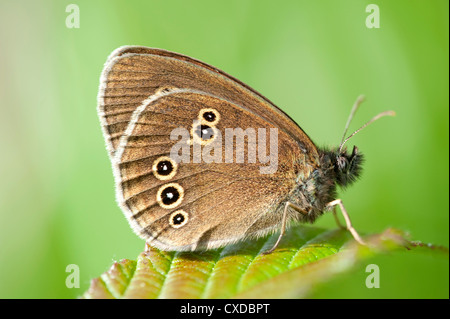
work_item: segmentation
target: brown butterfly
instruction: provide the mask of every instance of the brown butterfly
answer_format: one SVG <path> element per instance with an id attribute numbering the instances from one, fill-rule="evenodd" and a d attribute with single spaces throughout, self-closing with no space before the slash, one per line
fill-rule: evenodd
<path id="1" fill-rule="evenodd" d="M 107 59 L 101 77 L 98 98 L 98 111 L 116 182 L 116 198 L 133 230 L 151 245 L 163 250 L 185 251 L 216 248 L 250 237 L 258 237 L 281 229 L 278 240 L 269 252 L 275 249 L 289 224 L 294 221 L 313 223 L 324 211 L 332 209 L 336 218 L 335 206 L 340 206 L 347 228 L 358 242 L 364 243 L 351 223 L 341 200 L 336 198 L 336 186 L 344 187 L 353 183 L 361 172 L 362 155 L 355 146 L 350 154 L 344 149 L 345 139 L 337 149 L 318 149 L 304 131 L 287 115 L 266 98 L 248 86 L 217 68 L 183 55 L 159 49 L 134 46 L 117 48 Z M 362 99 L 358 99 L 351 113 L 344 132 L 344 138 L 350 122 Z M 384 115 L 394 115 L 391 110 L 376 116 L 362 128 Z"/>

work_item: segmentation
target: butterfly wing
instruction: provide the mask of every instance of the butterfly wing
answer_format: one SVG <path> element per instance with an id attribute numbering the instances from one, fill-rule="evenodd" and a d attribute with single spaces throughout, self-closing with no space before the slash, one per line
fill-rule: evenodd
<path id="1" fill-rule="evenodd" d="M 256 139 L 251 139 L 248 135 L 243 139 L 244 163 L 237 163 L 237 152 L 233 152 L 231 162 L 226 164 L 227 143 L 222 141 L 228 136 L 233 136 L 233 145 L 237 145 L 237 137 L 230 135 L 227 129 L 237 127 L 245 131 L 257 128 L 269 131 L 276 128 L 260 117 L 226 100 L 201 92 L 176 89 L 167 93 L 163 93 L 145 101 L 133 114 L 127 128 L 118 145 L 113 162 L 117 189 L 117 199 L 125 212 L 134 230 L 151 244 L 163 249 L 186 250 L 217 247 L 244 237 L 273 230 L 279 225 L 281 214 L 271 214 L 294 186 L 296 159 L 302 156 L 295 142 L 285 132 L 279 132 L 277 144 L 278 159 L 283 159 L 273 174 L 261 174 L 261 167 L 268 165 L 258 160 L 253 163 L 249 159 L 249 153 L 258 152 Z M 209 154 L 219 152 L 221 156 L 215 157 L 216 161 L 194 161 L 195 148 L 200 149 L 204 157 L 206 145 L 201 146 L 201 138 L 195 138 L 195 121 L 203 110 L 213 110 L 220 116 L 220 120 L 214 125 L 217 144 L 209 149 Z M 180 149 L 177 145 L 186 146 L 189 156 L 186 162 L 174 162 L 175 174 L 168 179 L 160 179 L 155 172 L 155 163 L 161 158 L 174 158 Z M 158 196 L 167 188 L 176 185 L 180 200 L 173 205 L 165 205 Z M 178 228 L 171 219 L 176 212 L 182 212 L 185 223 Z M 187 131 L 188 140 L 173 139 L 173 132 Z M 267 225 L 262 228 L 260 220 L 264 220 Z M 263 150 L 267 153 L 267 147 Z M 255 229 L 254 225 L 260 225 Z"/>
<path id="2" fill-rule="evenodd" d="M 295 179 L 300 172 L 306 175 L 312 171 L 317 155 L 316 147 L 296 124 L 269 101 L 240 82 L 220 71 L 199 61 L 167 51 L 137 47 L 125 47 L 112 54 L 105 65 L 99 95 L 99 112 L 107 145 L 113 165 L 116 184 L 116 197 L 134 231 L 151 244 L 165 250 L 190 250 L 219 247 L 247 236 L 258 236 L 279 228 L 281 220 L 281 203 L 295 187 Z M 238 163 L 235 151 L 229 164 L 225 160 L 227 143 L 223 143 L 229 128 L 252 129 L 264 129 L 269 136 L 270 129 L 277 129 L 277 170 L 269 174 L 261 174 L 261 167 L 267 166 L 257 156 L 255 163 L 249 160 L 249 153 L 259 153 L 256 143 L 247 137 L 243 139 L 245 163 Z M 219 150 L 222 154 L 220 162 L 194 161 L 195 147 L 203 141 L 195 137 L 194 123 L 204 109 L 217 111 L 220 120 L 213 126 L 217 143 L 222 136 L 222 145 L 213 149 L 214 156 Z M 173 161 L 173 174 L 168 178 L 162 178 L 155 170 L 155 165 L 162 159 L 174 159 L 174 146 L 180 146 L 180 140 L 170 139 L 176 129 L 188 132 L 189 141 L 181 141 L 189 150 L 189 160 L 185 162 Z M 164 203 L 162 197 L 175 194 L 178 199 L 173 203 Z M 267 145 L 266 154 L 271 151 Z M 200 146 L 201 151 L 207 146 Z"/>
<path id="3" fill-rule="evenodd" d="M 121 136 L 124 132 L 134 110 L 146 99 L 165 87 L 199 90 L 228 100 L 260 116 L 280 129 L 285 131 L 292 139 L 296 140 L 303 153 L 308 155 L 313 163 L 319 162 L 317 149 L 314 144 L 302 129 L 285 113 L 266 98 L 239 80 L 216 68 L 193 58 L 165 50 L 136 46 L 125 46 L 117 49 L 108 57 L 102 73 L 98 99 L 98 110 L 102 123 L 107 146 L 110 154 L 114 153 Z"/>

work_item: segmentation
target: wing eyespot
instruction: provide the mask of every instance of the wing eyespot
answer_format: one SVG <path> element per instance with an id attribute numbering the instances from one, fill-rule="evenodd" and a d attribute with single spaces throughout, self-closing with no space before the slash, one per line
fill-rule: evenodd
<path id="1" fill-rule="evenodd" d="M 200 109 L 198 118 L 202 124 L 213 126 L 217 125 L 220 120 L 220 114 L 216 109 L 210 108 Z"/>
<path id="2" fill-rule="evenodd" d="M 162 208 L 169 209 L 177 207 L 182 201 L 184 197 L 184 190 L 182 186 L 177 183 L 167 183 L 169 184 L 162 185 L 159 189 L 157 193 L 157 201 Z"/>
<path id="3" fill-rule="evenodd" d="M 183 210 L 179 210 L 174 212 L 169 216 L 169 224 L 174 228 L 179 228 L 183 226 L 188 222 L 189 218 L 189 214 Z"/>
<path id="4" fill-rule="evenodd" d="M 155 94 L 166 94 L 170 92 L 176 88 L 172 87 L 166 86 L 162 86 L 158 88 L 155 92 Z"/>
<path id="5" fill-rule="evenodd" d="M 202 124 L 198 121 L 195 121 L 194 125 L 192 126 L 191 133 L 192 138 L 193 142 L 203 145 L 206 145 L 211 143 L 215 140 L 219 133 L 218 134 L 218 129 L 214 126 L 206 124 Z"/>
<path id="6" fill-rule="evenodd" d="M 172 178 L 176 175 L 177 171 L 178 165 L 174 160 L 169 157 L 165 156 L 162 156 L 158 158 L 153 162 L 152 170 L 155 177 L 160 180 L 168 180 Z"/>

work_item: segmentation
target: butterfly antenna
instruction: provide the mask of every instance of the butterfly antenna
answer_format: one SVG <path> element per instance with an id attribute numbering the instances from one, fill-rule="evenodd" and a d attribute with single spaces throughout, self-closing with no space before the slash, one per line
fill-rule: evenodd
<path id="1" fill-rule="evenodd" d="M 359 132 L 366 127 L 375 121 L 385 116 L 394 116 L 397 114 L 393 111 L 385 111 L 381 113 L 380 113 L 367 122 L 357 130 L 354 132 L 342 142 L 339 148 L 339 152 L 341 152 L 344 145 L 348 140 Z"/>
<path id="2" fill-rule="evenodd" d="M 355 114 L 361 103 L 365 100 L 365 96 L 364 95 L 360 95 L 355 102 L 353 106 L 347 121 L 341 141 L 339 150 L 341 150 L 342 147 L 345 142 L 344 143 L 345 135 L 346 135 L 350 124 Z"/>

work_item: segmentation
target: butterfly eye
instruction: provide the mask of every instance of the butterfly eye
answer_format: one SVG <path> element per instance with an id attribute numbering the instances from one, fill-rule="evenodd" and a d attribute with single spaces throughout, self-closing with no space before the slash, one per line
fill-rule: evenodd
<path id="1" fill-rule="evenodd" d="M 340 171 L 344 170 L 347 165 L 348 161 L 347 160 L 344 156 L 338 156 L 336 160 L 336 164 L 338 168 Z"/>
<path id="2" fill-rule="evenodd" d="M 212 126 L 216 125 L 219 121 L 220 119 L 220 115 L 218 111 L 214 109 L 210 108 L 206 108 L 208 109 L 204 109 L 200 110 L 199 115 L 199 120 L 200 120 L 202 124 L 206 124 Z"/>
<path id="3" fill-rule="evenodd" d="M 170 208 L 174 208 L 180 204 L 183 199 L 184 195 L 184 191 L 183 189 L 179 184 L 175 183 L 170 183 L 160 187 L 157 194 L 157 200 L 161 207 L 168 209 Z"/>
<path id="4" fill-rule="evenodd" d="M 169 224 L 174 228 L 179 228 L 185 225 L 187 222 L 189 218 L 188 213 L 182 210 L 178 210 L 171 214 L 169 218 Z"/>
<path id="5" fill-rule="evenodd" d="M 173 160 L 170 158 L 166 156 L 162 156 L 155 160 L 153 164 L 152 169 L 156 178 L 160 180 L 167 180 L 172 178 L 176 173 L 177 167 L 177 163 Z"/>

